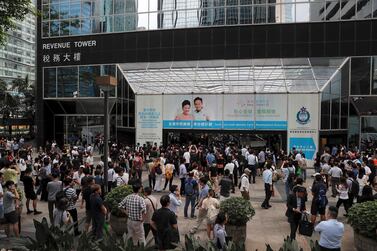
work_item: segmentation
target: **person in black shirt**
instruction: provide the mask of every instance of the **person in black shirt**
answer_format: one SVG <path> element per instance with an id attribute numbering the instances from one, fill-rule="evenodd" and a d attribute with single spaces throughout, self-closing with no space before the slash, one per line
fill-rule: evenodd
<path id="1" fill-rule="evenodd" d="M 162 207 L 154 212 L 151 220 L 151 226 L 156 232 L 156 241 L 158 246 L 158 250 L 162 250 L 173 249 L 177 247 L 171 243 L 179 243 L 179 237 L 176 214 L 169 209 L 170 199 L 169 195 L 163 195 L 160 199 L 160 203 Z"/>
<path id="2" fill-rule="evenodd" d="M 27 215 L 28 214 L 30 214 L 34 212 L 35 215 L 40 214 L 43 212 L 37 211 L 37 196 L 35 192 L 34 186 L 35 182 L 31 176 L 32 170 L 31 168 L 27 168 L 22 179 L 24 185 L 24 189 L 26 200 Z M 30 205 L 30 200 L 32 200 L 33 206 L 34 211 L 30 210 L 29 203 Z"/>
<path id="3" fill-rule="evenodd" d="M 224 171 L 225 175 L 221 180 L 219 184 L 220 188 L 220 200 L 223 200 L 229 197 L 230 195 L 230 191 L 234 189 L 234 185 L 232 180 L 230 179 L 229 174 L 230 176 L 230 171 L 227 169 Z"/>
<path id="4" fill-rule="evenodd" d="M 81 207 L 82 209 L 84 206 L 84 201 L 85 203 L 85 210 L 86 214 L 85 223 L 85 231 L 88 232 L 92 219 L 90 204 L 90 197 L 93 191 L 91 186 L 94 184 L 94 179 L 91 177 L 87 179 L 87 184 L 84 188 L 82 192 L 82 196 Z"/>
<path id="5" fill-rule="evenodd" d="M 97 239 L 101 239 L 103 236 L 103 229 L 105 221 L 105 215 L 107 214 L 107 210 L 103 203 L 103 201 L 101 197 L 101 186 L 97 184 L 93 184 L 95 185 L 92 185 L 92 189 L 93 193 L 90 196 L 90 208 L 92 219 L 92 233 L 96 238 Z"/>
<path id="6" fill-rule="evenodd" d="M 320 195 L 321 191 L 324 191 L 325 200 L 325 204 L 327 205 L 327 199 L 326 194 L 327 190 L 326 185 L 323 180 L 323 178 L 319 173 L 315 174 L 315 180 L 313 183 L 312 189 L 311 190 L 313 198 L 312 200 L 311 209 L 311 222 L 314 224 L 316 220 L 317 214 L 321 214 L 320 215 L 321 222 L 322 221 L 326 220 L 325 213 L 326 206 L 321 206 L 321 202 L 319 200 Z"/>

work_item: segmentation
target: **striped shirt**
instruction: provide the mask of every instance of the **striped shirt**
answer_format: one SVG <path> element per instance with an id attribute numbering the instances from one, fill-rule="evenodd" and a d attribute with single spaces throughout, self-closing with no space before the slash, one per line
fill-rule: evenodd
<path id="1" fill-rule="evenodd" d="M 72 210 L 76 208 L 75 204 L 76 204 L 77 199 L 77 195 L 75 190 L 71 187 L 67 187 L 69 188 L 64 188 L 64 192 L 66 197 L 68 200 L 69 201 L 67 206 L 67 210 Z"/>

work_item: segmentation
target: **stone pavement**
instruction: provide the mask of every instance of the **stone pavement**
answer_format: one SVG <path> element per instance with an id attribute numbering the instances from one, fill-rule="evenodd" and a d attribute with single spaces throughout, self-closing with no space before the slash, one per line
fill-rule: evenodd
<path id="1" fill-rule="evenodd" d="M 247 225 L 247 234 L 246 247 L 248 251 L 261 250 L 266 250 L 266 243 L 270 244 L 274 250 L 278 250 L 281 246 L 284 238 L 290 233 L 289 224 L 285 216 L 286 207 L 285 202 L 284 185 L 280 180 L 275 186 L 275 195 L 271 200 L 272 209 L 262 209 L 260 205 L 264 199 L 264 188 L 261 177 L 257 177 L 257 183 L 251 185 L 251 201 L 256 213 L 252 219 Z M 25 206 L 22 215 L 22 235 L 33 236 L 34 232 L 33 219 L 40 220 L 44 217 L 48 217 L 47 203 L 38 201 L 38 209 L 44 213 L 36 216 L 26 214 Z M 183 214 L 183 204 L 178 212 L 178 220 L 179 230 L 181 234 L 181 240 L 184 240 L 183 236 L 190 231 L 194 224 L 194 220 L 188 219 L 184 219 Z M 342 250 L 347 251 L 355 250 L 353 242 L 353 231 L 349 224 L 345 224 L 345 234 L 342 245 Z M 315 232 L 311 238 L 305 237 L 297 234 L 297 240 L 300 246 L 306 250 L 310 250 L 309 246 L 310 240 L 319 240 L 319 235 Z M 204 223 L 196 235 L 203 239 L 207 239 Z M 345 223 L 347 219 L 342 215 L 345 213 L 343 207 L 341 207 L 339 220 Z M 84 217 L 84 210 L 79 208 L 81 201 L 78 204 L 79 218 Z M 306 183 L 307 188 L 312 185 L 313 178 L 309 177 Z M 330 205 L 335 205 L 337 199 L 329 197 Z M 166 192 L 152 194 L 158 199 L 163 194 L 168 194 Z M 307 208 L 310 210 L 311 194 L 307 203 Z M 178 184 L 179 179 L 175 177 L 174 184 Z M 240 196 L 238 191 L 233 196 Z M 4 234 L 0 229 L 0 237 Z M 309 175 L 314 172 L 309 170 Z M 143 175 L 146 177 L 146 171 Z"/>

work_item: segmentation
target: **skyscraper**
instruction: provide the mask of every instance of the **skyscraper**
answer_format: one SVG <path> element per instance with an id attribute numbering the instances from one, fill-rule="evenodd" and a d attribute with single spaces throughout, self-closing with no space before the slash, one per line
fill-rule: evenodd
<path id="1" fill-rule="evenodd" d="M 7 43 L 3 46 L 0 46 L 0 79 L 8 83 L 12 82 L 15 79 L 28 77 L 31 82 L 35 82 L 35 61 L 36 23 L 35 16 L 31 15 L 27 15 L 23 22 L 17 22 L 15 28 L 8 31 Z"/>

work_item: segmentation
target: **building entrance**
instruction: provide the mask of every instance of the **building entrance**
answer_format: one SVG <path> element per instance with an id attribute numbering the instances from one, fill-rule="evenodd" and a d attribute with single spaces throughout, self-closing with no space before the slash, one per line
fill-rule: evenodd
<path id="1" fill-rule="evenodd" d="M 164 141 L 168 144 L 200 144 L 209 146 L 214 145 L 220 146 L 226 144 L 246 145 L 252 148 L 257 149 L 264 148 L 268 148 L 277 152 L 282 149 L 286 151 L 287 139 L 287 133 L 282 131 L 228 131 L 194 131 L 184 131 L 164 130 Z"/>

